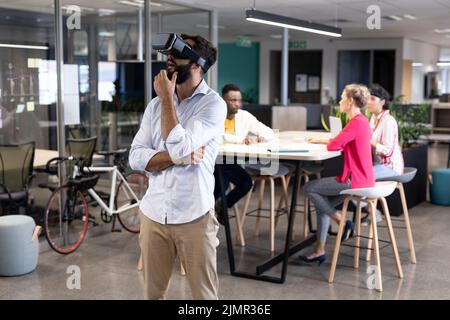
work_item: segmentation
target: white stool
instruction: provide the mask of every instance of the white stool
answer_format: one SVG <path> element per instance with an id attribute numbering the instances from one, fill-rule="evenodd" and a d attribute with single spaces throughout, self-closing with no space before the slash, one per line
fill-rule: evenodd
<path id="1" fill-rule="evenodd" d="M 381 202 L 386 220 L 399 278 L 403 278 L 403 274 L 394 233 L 388 207 L 385 198 L 393 193 L 397 187 L 397 182 L 389 181 L 384 182 L 377 182 L 373 188 L 348 189 L 340 193 L 347 196 L 344 201 L 341 218 L 338 231 L 329 277 L 329 283 L 333 283 L 341 242 L 341 238 L 343 233 L 348 205 L 351 200 L 357 200 L 355 239 L 355 245 L 354 268 L 359 268 L 359 251 L 361 231 L 361 202 L 366 202 L 369 208 L 371 224 L 368 247 L 371 248 L 372 244 L 372 237 L 375 252 L 377 272 L 376 273 L 376 289 L 382 292 L 382 281 L 380 257 L 376 216 L 376 211 L 377 201 Z"/>

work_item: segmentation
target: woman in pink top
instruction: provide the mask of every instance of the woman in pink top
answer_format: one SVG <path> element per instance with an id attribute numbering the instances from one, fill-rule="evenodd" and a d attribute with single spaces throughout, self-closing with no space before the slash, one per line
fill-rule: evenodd
<path id="1" fill-rule="evenodd" d="M 363 85 L 352 84 L 346 86 L 342 94 L 340 104 L 340 111 L 346 113 L 350 120 L 338 136 L 330 140 L 309 140 L 313 143 L 326 143 L 328 151 L 342 151 L 344 160 L 343 172 L 340 176 L 320 179 L 311 181 L 304 186 L 303 190 L 315 206 L 318 217 L 317 240 L 314 251 L 309 256 L 299 256 L 300 260 L 310 263 L 315 261 L 320 264 L 325 261 L 325 246 L 331 219 L 339 224 L 341 217 L 336 208 L 346 198 L 339 193 L 350 188 L 366 188 L 373 187 L 375 182 L 373 172 L 371 146 L 371 131 L 368 119 L 361 112 L 361 108 L 365 107 L 370 96 L 369 90 Z M 353 222 L 347 220 L 343 236 L 344 241 L 353 235 Z"/>

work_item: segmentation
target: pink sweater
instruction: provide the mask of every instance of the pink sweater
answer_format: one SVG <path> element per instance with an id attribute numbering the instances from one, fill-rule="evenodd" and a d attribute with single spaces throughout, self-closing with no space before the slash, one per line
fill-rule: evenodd
<path id="1" fill-rule="evenodd" d="M 372 161 L 371 140 L 371 131 L 368 119 L 363 114 L 359 114 L 353 118 L 348 123 L 338 136 L 337 136 L 328 143 L 327 148 L 330 151 L 343 151 L 344 163 L 342 175 L 337 177 L 337 181 L 341 183 L 346 183 L 350 178 L 351 182 L 351 189 L 358 188 L 366 188 L 373 187 L 375 183 Z"/>

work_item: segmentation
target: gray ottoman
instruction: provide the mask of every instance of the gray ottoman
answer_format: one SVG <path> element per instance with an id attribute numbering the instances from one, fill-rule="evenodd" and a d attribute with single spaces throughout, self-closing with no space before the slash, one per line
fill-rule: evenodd
<path id="1" fill-rule="evenodd" d="M 31 217 L 22 215 L 10 215 L 0 217 L 0 276 L 17 276 L 29 273 L 35 270 L 38 261 L 39 247 L 38 239 L 32 240 L 32 236 L 35 228 L 35 222 Z"/>

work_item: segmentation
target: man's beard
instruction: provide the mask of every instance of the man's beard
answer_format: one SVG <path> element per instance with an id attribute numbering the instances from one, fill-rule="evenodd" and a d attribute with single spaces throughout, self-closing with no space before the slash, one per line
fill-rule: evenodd
<path id="1" fill-rule="evenodd" d="M 233 110 L 235 109 L 228 109 L 228 116 L 236 115 L 238 113 L 239 109 Z"/>
<path id="2" fill-rule="evenodd" d="M 173 72 L 169 72 L 168 75 L 171 80 L 172 77 L 174 72 L 177 72 L 177 77 L 176 84 L 180 85 L 181 84 L 182 84 L 191 78 L 192 74 L 191 71 L 192 63 L 190 63 L 186 65 L 178 65 L 176 66 L 174 71 Z"/>

